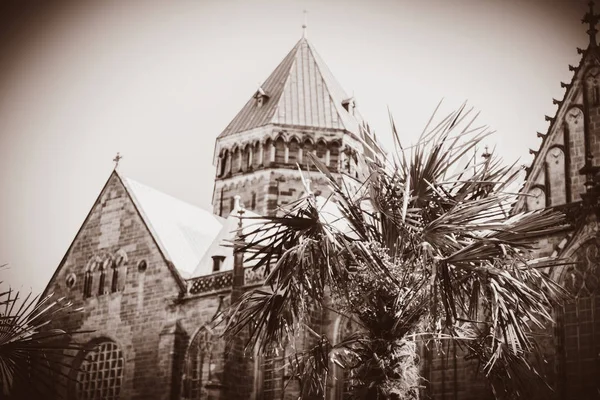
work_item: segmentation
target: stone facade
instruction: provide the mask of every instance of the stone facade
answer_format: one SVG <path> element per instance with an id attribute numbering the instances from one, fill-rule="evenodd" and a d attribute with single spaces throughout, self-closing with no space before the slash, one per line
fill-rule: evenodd
<path id="1" fill-rule="evenodd" d="M 262 273 L 244 265 L 243 255 L 234 250 L 233 270 L 219 270 L 218 263 L 212 274 L 188 278 L 181 273 L 158 230 L 151 225 L 122 176 L 113 172 L 45 291 L 69 298 L 79 310 L 60 316 L 51 325 L 65 329 L 89 331 L 78 337 L 91 351 L 75 355 L 72 362 L 91 373 L 74 376 L 79 383 L 65 381 L 67 399 L 142 399 L 265 399 L 297 399 L 299 382 L 290 381 L 283 360 L 286 349 L 274 349 L 265 357 L 242 353 L 244 333 L 228 344 L 218 338 L 223 326 L 213 319 L 245 290 L 262 285 Z M 577 298 L 555 313 L 557 325 L 549 327 L 540 341 L 545 359 L 539 369 L 547 376 L 555 391 L 542 397 L 565 400 L 596 397 L 598 388 L 600 337 L 600 244 L 595 213 L 584 207 L 580 196 L 592 185 L 600 163 L 600 88 L 597 78 L 600 70 L 600 52 L 592 39 L 569 85 L 565 83 L 566 93 L 550 123 L 529 169 L 522 192 L 528 194 L 517 205 L 514 212 L 554 207 L 567 211 L 571 225 L 562 232 L 538 239 L 537 255 L 563 257 L 578 262 L 549 271 L 555 280 L 564 284 Z M 314 153 L 339 179 L 355 185 L 363 172 L 355 155 L 367 151 L 359 114 L 354 107 L 354 100 L 342 95 L 311 45 L 303 38 L 216 141 L 215 158 L 217 169 L 213 199 L 213 214 L 226 217 L 237 207 L 234 196 L 240 196 L 245 209 L 274 216 L 278 207 L 296 201 L 306 189 L 300 173 L 311 180 L 310 190 L 328 192 L 323 178 L 307 168 L 307 153 Z M 465 400 L 493 397 L 476 364 L 465 360 L 460 350 L 451 345 L 441 349 L 422 348 L 421 365 L 426 382 L 422 398 Z M 327 313 L 315 313 L 314 329 L 340 341 L 353 330 L 350 323 Z M 343 371 L 336 367 L 328 383 L 327 400 L 346 399 Z M 317 86 L 302 81 L 303 76 L 312 76 Z M 305 334 L 298 334 L 298 347 L 308 339 Z M 296 109 L 304 109 L 302 116 L 294 115 Z M 304 85 L 303 93 L 293 90 Z"/>

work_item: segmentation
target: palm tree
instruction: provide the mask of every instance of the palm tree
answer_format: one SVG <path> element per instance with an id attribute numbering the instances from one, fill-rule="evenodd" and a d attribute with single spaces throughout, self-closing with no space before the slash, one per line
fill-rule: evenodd
<path id="1" fill-rule="evenodd" d="M 73 334 L 78 332 L 69 332 L 58 329 L 49 329 L 49 325 L 54 317 L 60 313 L 79 310 L 70 310 L 71 304 L 63 298 L 55 298 L 52 294 L 42 299 L 31 294 L 21 299 L 19 292 L 15 292 L 10 288 L 0 292 L 0 398 L 14 399 L 50 398 L 56 388 L 56 383 L 63 381 L 57 378 L 60 374 L 69 377 L 70 364 L 65 364 L 71 351 L 81 350 L 81 346 L 71 340 Z"/>
<path id="2" fill-rule="evenodd" d="M 417 344 L 455 341 L 469 357 L 480 360 L 481 368 L 490 381 L 496 396 L 523 394 L 531 384 L 528 373 L 535 373 L 527 358 L 535 349 L 534 333 L 552 321 L 550 308 L 566 297 L 565 291 L 550 279 L 545 271 L 559 261 L 533 257 L 537 237 L 562 229 L 563 217 L 554 211 L 544 211 L 510 214 L 511 206 L 518 197 L 511 191 L 518 177 L 516 165 L 505 167 L 493 154 L 478 161 L 470 156 L 490 133 L 486 127 L 473 127 L 474 118 L 464 105 L 432 127 L 431 119 L 415 147 L 403 148 L 392 119 L 395 151 L 388 156 L 372 142 L 367 152 L 377 155 L 363 160 L 369 172 L 358 191 L 353 191 L 333 176 L 318 158 L 311 156 L 312 162 L 326 178 L 333 193 L 327 200 L 310 193 L 286 209 L 281 216 L 267 217 L 251 232 L 242 234 L 236 245 L 256 262 L 254 268 L 265 268 L 265 286 L 245 293 L 231 308 L 226 332 L 231 335 L 246 335 L 248 348 L 256 346 L 263 352 L 275 346 L 290 344 L 300 330 L 312 332 L 311 345 L 288 358 L 292 373 L 300 378 L 302 398 L 323 397 L 332 362 L 345 370 L 350 379 L 352 397 L 359 399 L 417 399 L 422 382 L 417 363 Z M 325 334 L 316 332 L 310 324 L 310 311 L 318 308 L 346 316 L 358 327 L 355 333 L 337 343 Z"/>

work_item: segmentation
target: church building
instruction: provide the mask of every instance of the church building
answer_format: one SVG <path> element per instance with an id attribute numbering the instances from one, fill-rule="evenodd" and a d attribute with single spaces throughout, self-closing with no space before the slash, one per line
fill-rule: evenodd
<path id="1" fill-rule="evenodd" d="M 60 315 L 51 326 L 88 332 L 76 337 L 88 349 L 71 359 L 76 369 L 58 391 L 69 399 L 271 400 L 298 399 L 298 383 L 291 379 L 284 365 L 285 355 L 275 352 L 267 356 L 237 354 L 239 349 L 227 347 L 213 323 L 220 311 L 242 292 L 263 285 L 262 270 L 253 271 L 242 255 L 226 244 L 238 228 L 249 229 L 244 216 L 275 215 L 279 208 L 304 196 L 303 176 L 309 176 L 311 191 L 327 195 L 329 188 L 305 155 L 314 153 L 340 181 L 357 188 L 365 171 L 358 157 L 375 143 L 352 98 L 340 87 L 311 42 L 302 37 L 216 139 L 214 158 L 216 170 L 211 213 L 174 198 L 113 171 L 43 293 L 65 297 L 83 311 Z M 581 58 L 570 83 L 562 83 L 565 93 L 552 118 L 547 132 L 539 134 L 541 147 L 531 151 L 534 157 L 522 189 L 525 194 L 514 211 L 558 208 L 566 212 L 570 227 L 549 237 L 539 237 L 539 255 L 565 257 L 578 262 L 552 271 L 553 277 L 576 297 L 555 313 L 557 324 L 549 328 L 543 343 L 544 371 L 553 387 L 555 400 L 597 398 L 600 387 L 600 244 L 598 233 L 598 201 L 600 192 L 600 51 L 596 39 L 598 17 L 591 8 L 584 21 L 589 25 L 589 45 L 579 51 Z M 493 398 L 476 364 L 463 358 L 457 348 L 446 348 L 443 355 L 426 349 L 421 356 L 422 375 L 427 379 L 422 398 L 464 400 Z M 336 341 L 348 334 L 348 325 L 336 315 L 319 315 L 320 330 Z M 343 372 L 335 368 L 328 384 L 327 400 L 346 400 Z"/>

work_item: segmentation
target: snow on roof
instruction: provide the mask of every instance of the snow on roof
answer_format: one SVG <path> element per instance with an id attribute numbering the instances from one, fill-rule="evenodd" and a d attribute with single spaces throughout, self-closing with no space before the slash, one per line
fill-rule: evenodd
<path id="1" fill-rule="evenodd" d="M 213 256 L 224 256 L 225 258 L 220 268 L 220 271 L 233 270 L 233 249 L 230 244 L 235 238 L 239 225 L 240 220 L 239 215 L 239 203 L 236 206 L 225 220 L 220 232 L 218 233 L 193 272 L 192 277 L 204 276 L 213 273 Z M 244 210 L 242 221 L 242 233 L 248 234 L 257 228 L 260 224 L 264 223 L 264 220 L 258 219 L 259 215 L 249 210 Z M 250 266 L 253 264 L 245 261 L 244 266 Z"/>
<path id="2" fill-rule="evenodd" d="M 184 278 L 188 278 L 217 235 L 221 230 L 225 220 L 205 210 L 180 200 L 128 178 L 122 177 L 123 181 L 126 185 L 132 198 L 145 221 L 168 260 L 172 262 Z"/>
<path id="3" fill-rule="evenodd" d="M 240 208 L 237 201 L 235 207 L 225 221 L 221 230 L 212 243 L 198 264 L 191 277 L 196 277 L 213 274 L 213 256 L 223 256 L 225 258 L 220 267 L 220 271 L 232 270 L 234 261 L 232 242 L 236 235 L 239 225 L 240 220 L 238 212 Z M 320 216 L 323 222 L 335 229 L 352 237 L 357 237 L 352 228 L 347 222 L 336 203 L 322 196 L 316 196 L 316 206 L 318 207 Z M 244 236 L 250 234 L 267 221 L 260 218 L 260 216 L 252 211 L 244 210 L 242 221 L 242 228 Z M 268 229 L 260 231 L 249 237 L 250 242 L 256 242 L 262 237 L 267 237 L 274 234 L 278 228 L 273 226 Z M 245 253 L 244 267 L 249 267 L 256 264 L 257 260 L 248 261 L 247 258 L 253 255 L 251 253 Z M 265 245 L 267 242 L 260 244 Z"/>

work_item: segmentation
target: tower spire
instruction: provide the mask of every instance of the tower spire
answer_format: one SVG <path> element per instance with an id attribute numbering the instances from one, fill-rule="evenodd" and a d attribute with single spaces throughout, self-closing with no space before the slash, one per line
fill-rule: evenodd
<path id="1" fill-rule="evenodd" d="M 302 27 L 303 31 L 302 36 L 303 38 L 307 38 L 307 11 L 305 10 L 303 10 L 304 17 L 304 21 Z"/>
<path id="2" fill-rule="evenodd" d="M 588 12 L 583 16 L 582 23 L 590 25 L 587 31 L 590 39 L 590 47 L 597 47 L 596 35 L 597 31 L 596 26 L 600 19 L 599 15 L 594 13 L 594 1 L 590 1 L 588 4 L 589 8 Z"/>

